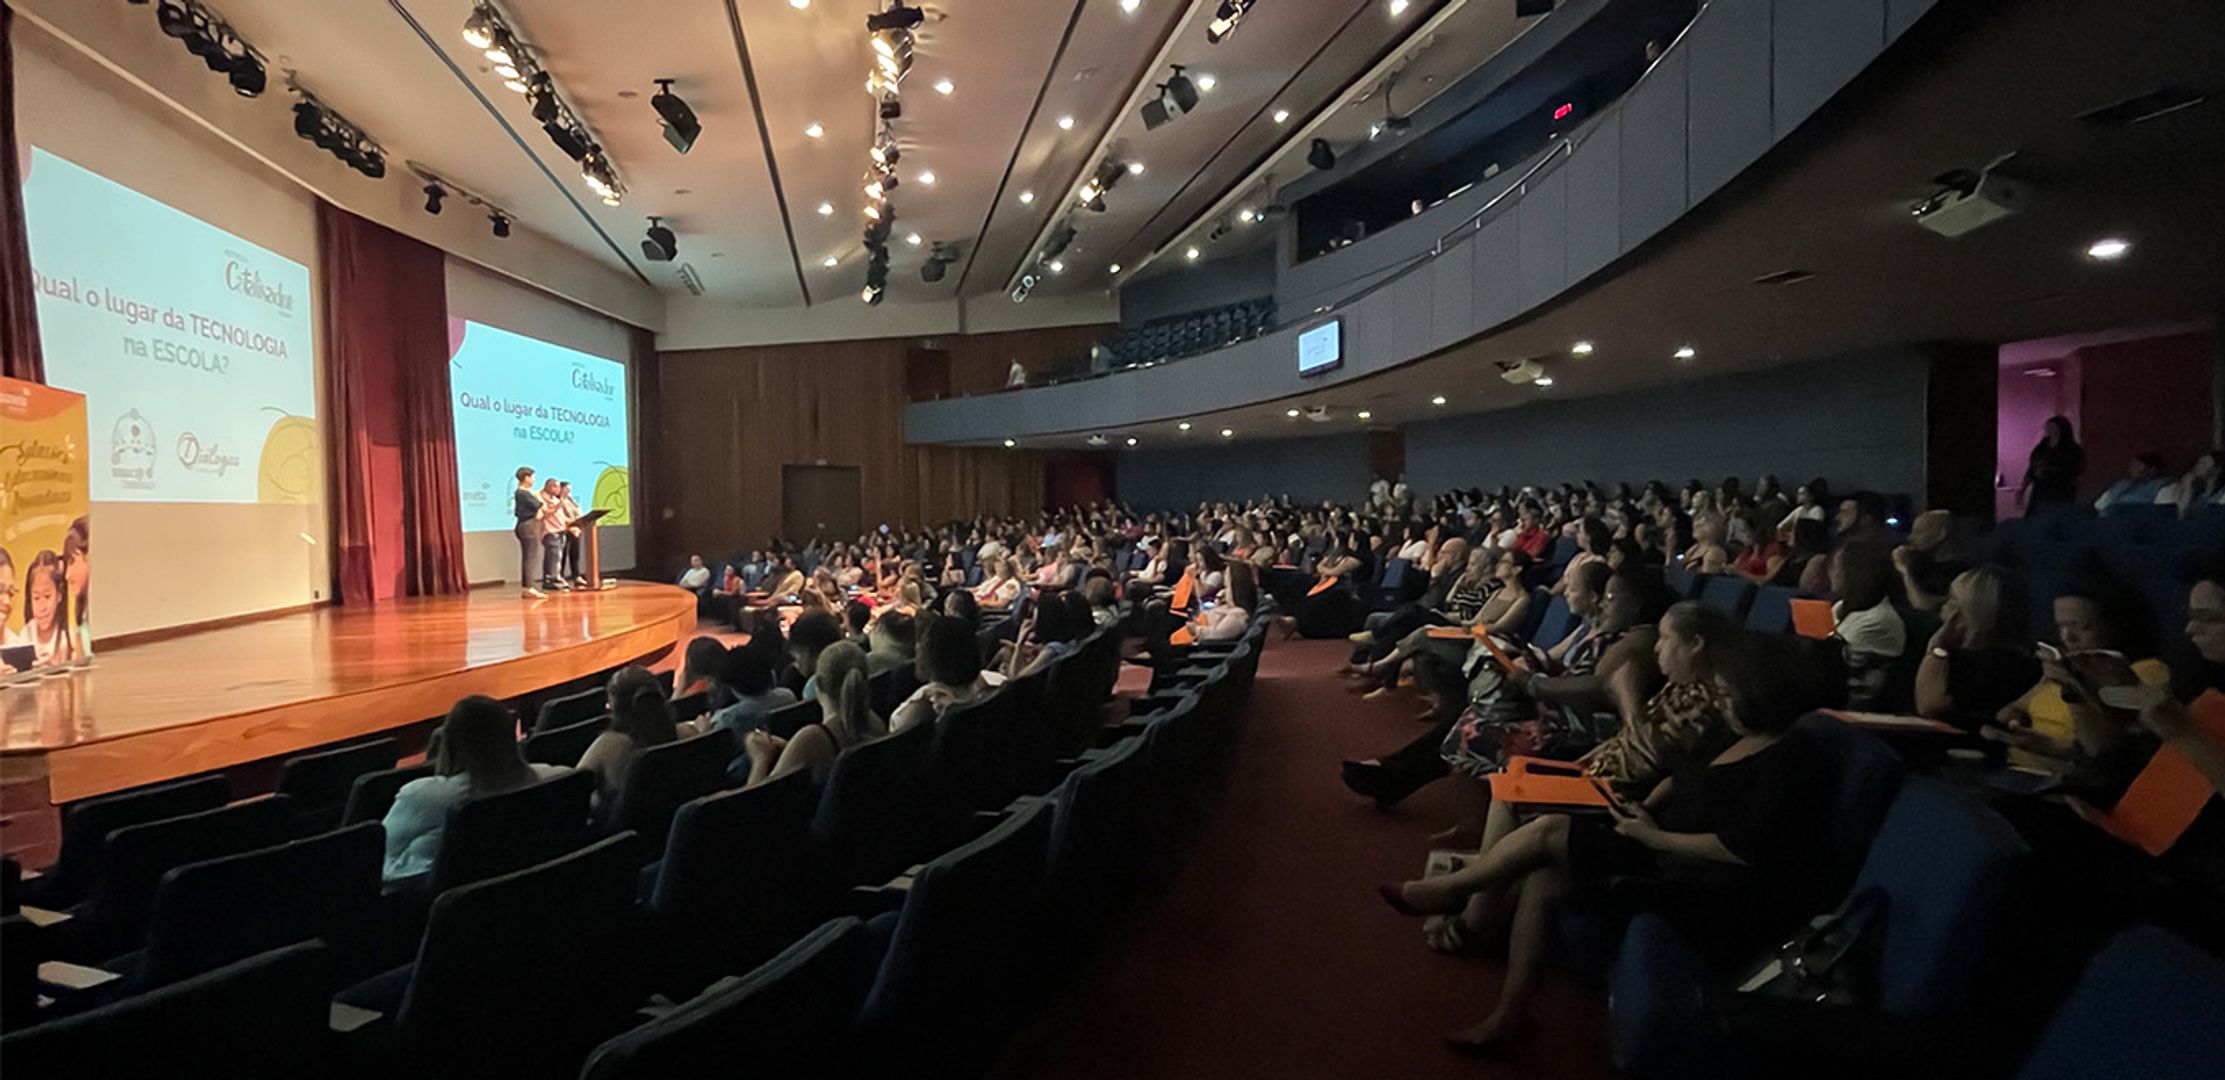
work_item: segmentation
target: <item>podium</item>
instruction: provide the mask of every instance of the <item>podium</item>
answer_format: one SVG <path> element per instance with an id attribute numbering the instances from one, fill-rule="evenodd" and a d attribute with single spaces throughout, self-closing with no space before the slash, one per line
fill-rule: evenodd
<path id="1" fill-rule="evenodd" d="M 586 590 L 599 590 L 607 587 L 600 568 L 599 547 L 599 522 L 608 514 L 607 510 L 597 509 L 584 514 L 573 522 L 573 527 L 577 528 L 580 543 L 578 575 L 587 581 Z"/>

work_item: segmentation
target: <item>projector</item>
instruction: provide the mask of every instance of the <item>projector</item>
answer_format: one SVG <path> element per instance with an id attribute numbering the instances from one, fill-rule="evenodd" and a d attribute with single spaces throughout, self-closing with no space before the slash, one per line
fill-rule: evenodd
<path id="1" fill-rule="evenodd" d="M 1544 374 L 1544 367 L 1535 360 L 1511 360 L 1497 362 L 1503 380 L 1513 385 L 1524 385 L 1534 381 Z"/>
<path id="2" fill-rule="evenodd" d="M 1306 408 L 1302 415 L 1306 420 L 1317 423 L 1331 421 L 1333 417 L 1330 408 L 1325 405 L 1317 405 Z"/>
<path id="3" fill-rule="evenodd" d="M 1989 174 L 1980 178 L 1969 191 L 1946 189 L 1913 206 L 1910 211 L 1920 225 L 1944 237 L 1955 238 L 2019 212 L 2029 200 L 2029 188 L 2016 181 Z"/>

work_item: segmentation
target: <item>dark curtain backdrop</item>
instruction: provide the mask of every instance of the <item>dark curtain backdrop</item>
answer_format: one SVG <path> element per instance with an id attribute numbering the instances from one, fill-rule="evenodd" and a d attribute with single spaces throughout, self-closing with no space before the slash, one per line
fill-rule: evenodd
<path id="1" fill-rule="evenodd" d="M 1116 460 L 1112 453 L 1101 451 L 1061 451 L 1048 454 L 1043 463 L 1043 505 L 1047 510 L 1090 505 L 1117 499 Z"/>
<path id="2" fill-rule="evenodd" d="M 449 402 L 445 262 L 441 252 L 320 201 L 316 211 L 330 406 L 327 425 L 333 444 L 330 460 L 338 600 L 344 604 L 367 604 L 398 596 L 460 593 L 466 589 L 452 415 Z"/>
<path id="3" fill-rule="evenodd" d="M 46 381 L 38 333 L 35 300 L 23 206 L 19 155 L 15 123 L 15 71 L 12 34 L 13 10 L 0 6 L 0 351 L 0 375 L 41 383 Z"/>

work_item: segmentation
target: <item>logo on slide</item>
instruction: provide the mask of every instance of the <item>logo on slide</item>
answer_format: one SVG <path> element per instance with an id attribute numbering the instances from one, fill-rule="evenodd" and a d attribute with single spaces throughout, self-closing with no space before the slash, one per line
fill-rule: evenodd
<path id="1" fill-rule="evenodd" d="M 570 381 L 574 388 L 598 394 L 606 398 L 614 396 L 616 388 L 611 380 L 599 377 L 581 366 L 575 365 L 571 372 Z"/>
<path id="2" fill-rule="evenodd" d="M 151 490 L 154 485 L 154 472 L 158 451 L 158 443 L 154 428 L 135 408 L 119 418 L 112 427 L 110 460 L 111 474 L 121 487 L 131 490 Z"/>
<path id="3" fill-rule="evenodd" d="M 193 432 L 183 432 L 177 439 L 176 452 L 180 462 L 188 470 L 213 473 L 221 477 L 241 464 L 240 455 L 223 453 L 216 442 L 203 443 Z"/>
<path id="4" fill-rule="evenodd" d="M 598 476 L 592 492 L 592 508 L 608 511 L 601 524 L 612 526 L 630 525 L 630 474 L 627 468 L 620 466 L 606 466 Z"/>
<path id="5" fill-rule="evenodd" d="M 267 433 L 258 462 L 258 501 L 265 503 L 305 504 L 311 502 L 320 458 L 318 447 L 318 429 L 313 418 L 283 413 Z"/>

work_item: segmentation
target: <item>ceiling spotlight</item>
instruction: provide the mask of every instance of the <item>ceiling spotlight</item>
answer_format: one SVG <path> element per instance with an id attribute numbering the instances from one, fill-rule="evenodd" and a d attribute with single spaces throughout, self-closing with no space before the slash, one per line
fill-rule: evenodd
<path id="1" fill-rule="evenodd" d="M 1192 429 L 1192 424 L 1186 420 L 1178 424 L 1178 430 L 1185 432 Z"/>
<path id="2" fill-rule="evenodd" d="M 837 267 L 839 264 L 839 259 L 835 256 L 830 256 L 823 260 L 822 265 L 829 268 Z"/>
<path id="3" fill-rule="evenodd" d="M 512 78 L 504 80 L 503 84 L 505 88 L 509 89 L 516 93 L 523 95 L 531 93 L 529 85 L 520 79 Z"/>
<path id="4" fill-rule="evenodd" d="M 1571 348 L 1571 354 L 1578 357 L 1590 356 L 1594 350 L 1594 345 L 1588 341 L 1578 341 Z"/>
<path id="5" fill-rule="evenodd" d="M 1318 170 L 1326 171 L 1335 168 L 1336 156 L 1329 142 L 1322 138 L 1314 138 L 1311 143 L 1306 159 L 1309 165 Z"/>
<path id="6" fill-rule="evenodd" d="M 1233 33 L 1244 16 L 1255 4 L 1257 0 L 1221 0 L 1214 18 L 1208 23 L 1206 35 L 1209 44 L 1217 45 L 1224 41 Z"/>
<path id="7" fill-rule="evenodd" d="M 1019 196 L 1019 201 L 1024 205 L 1032 204 L 1035 198 L 1033 191 L 1022 191 Z"/>
<path id="8" fill-rule="evenodd" d="M 583 135 L 575 128 L 568 125 L 562 118 L 549 120 L 543 124 L 543 130 L 557 147 L 570 158 L 575 161 L 582 161 L 592 148 Z"/>
<path id="9" fill-rule="evenodd" d="M 1290 112 L 1285 109 L 1277 109 L 1272 115 L 1273 122 L 1279 125 L 1287 122 L 1290 116 Z"/>
<path id="10" fill-rule="evenodd" d="M 831 216 L 834 212 L 834 208 L 830 202 L 822 202 L 816 209 L 821 216 Z"/>
<path id="11" fill-rule="evenodd" d="M 1249 224 L 1256 220 L 1257 216 L 1254 210 L 1249 207 L 1245 207 L 1239 210 L 1238 217 L 1239 221 L 1245 224 Z"/>
<path id="12" fill-rule="evenodd" d="M 893 0 L 885 11 L 868 15 L 866 22 L 868 30 L 874 32 L 902 29 L 907 30 L 918 26 L 924 19 L 924 11 L 920 8 L 906 5 L 900 0 Z"/>
<path id="13" fill-rule="evenodd" d="M 497 210 L 490 213 L 490 218 L 492 235 L 497 238 L 508 238 L 511 234 L 511 219 L 501 211 Z"/>
<path id="14" fill-rule="evenodd" d="M 1116 275 L 1120 273 L 1122 269 L 1121 264 L 1117 263 L 1112 263 L 1108 268 L 1108 273 Z"/>
<path id="15" fill-rule="evenodd" d="M 1203 92 L 1211 92 L 1217 87 L 1217 80 L 1215 76 L 1209 73 L 1204 73 L 1199 76 L 1196 81 L 1197 88 Z"/>
<path id="16" fill-rule="evenodd" d="M 2086 250 L 2086 255 L 2091 259 L 2098 261 L 2111 261 L 2124 257 L 2129 251 L 2131 246 L 2129 241 L 2123 238 L 2114 236 L 2100 239 L 2091 244 Z"/>
<path id="17" fill-rule="evenodd" d="M 917 179 L 920 184 L 932 186 L 936 181 L 936 175 L 931 171 L 923 171 L 918 174 Z"/>
<path id="18" fill-rule="evenodd" d="M 267 70 L 253 53 L 244 53 L 236 59 L 228 73 L 228 80 L 236 93 L 243 97 L 258 97 L 267 87 Z"/>
<path id="19" fill-rule="evenodd" d="M 1372 412 L 1368 410 L 1358 410 L 1355 415 L 1356 419 L 1364 421 L 1372 419 Z"/>
<path id="20" fill-rule="evenodd" d="M 813 122 L 804 129 L 806 136 L 813 139 L 820 139 L 824 134 L 824 130 L 821 124 Z"/>
<path id="21" fill-rule="evenodd" d="M 1139 438 L 1132 436 L 1130 436 L 1125 439 L 1125 444 L 1130 447 L 1134 447 L 1139 445 Z"/>
<path id="22" fill-rule="evenodd" d="M 1007 448 L 1012 448 L 1017 446 L 1016 441 L 1010 438 L 1003 439 L 1003 446 Z"/>
<path id="23" fill-rule="evenodd" d="M 517 68 L 507 65 L 496 65 L 495 72 L 498 76 L 506 80 L 519 80 L 523 77 Z"/>
<path id="24" fill-rule="evenodd" d="M 1432 398 L 1430 403 L 1434 406 L 1443 406 L 1447 404 L 1447 398 L 1442 395 L 1437 395 Z"/>
<path id="25" fill-rule="evenodd" d="M 475 8 L 464 24 L 462 30 L 463 39 L 474 49 L 484 50 L 493 44 L 493 24 L 488 11 L 483 5 Z"/>
<path id="26" fill-rule="evenodd" d="M 806 10 L 809 6 L 811 0 L 788 0 L 790 6 L 796 10 Z"/>
<path id="27" fill-rule="evenodd" d="M 448 194 L 445 188 L 438 182 L 428 182 L 422 190 L 426 197 L 425 208 L 426 212 L 435 215 L 441 214 L 443 207 L 443 200 Z"/>
<path id="28" fill-rule="evenodd" d="M 1685 345 L 1678 348 L 1674 354 L 1675 359 L 1682 361 L 1688 361 L 1694 359 L 1697 354 L 1695 348 L 1689 345 Z"/>
<path id="29" fill-rule="evenodd" d="M 1130 175 L 1142 175 L 1145 170 L 1145 166 L 1139 161 L 1135 162 L 1130 162 L 1127 166 L 1127 170 Z"/>
<path id="30" fill-rule="evenodd" d="M 917 232 L 909 234 L 906 238 L 906 241 L 909 246 L 918 247 L 922 242 L 922 238 Z"/>
<path id="31" fill-rule="evenodd" d="M 1224 428 L 1220 430 L 1220 435 L 1225 438 L 1233 437 L 1234 433 L 1233 429 L 1229 428 Z"/>
<path id="32" fill-rule="evenodd" d="M 498 66 L 515 66 L 515 43 L 504 29 L 496 28 L 493 32 L 491 42 L 483 51 L 484 58 L 491 64 Z"/>
<path id="33" fill-rule="evenodd" d="M 1071 115 L 1063 115 L 1057 119 L 1057 126 L 1062 130 L 1070 130 L 1074 127 L 1075 121 Z"/>
<path id="34" fill-rule="evenodd" d="M 1141 0 L 1120 0 L 1120 5 L 1123 11 L 1130 14 L 1136 13 L 1140 6 Z"/>
<path id="35" fill-rule="evenodd" d="M 662 224 L 658 216 L 650 216 L 645 238 L 641 246 L 645 259 L 656 262 L 669 262 L 677 255 L 677 241 L 674 232 Z"/>
<path id="36" fill-rule="evenodd" d="M 1389 16 L 1396 17 L 1402 15 L 1409 6 L 1409 0 L 1389 0 L 1388 7 Z"/>
<path id="37" fill-rule="evenodd" d="M 954 84 L 949 78 L 945 77 L 936 81 L 933 85 L 934 90 L 939 94 L 947 96 L 954 92 Z"/>
<path id="38" fill-rule="evenodd" d="M 1201 255 L 1200 249 L 1194 246 L 1186 248 L 1184 255 L 1185 259 L 1193 262 L 1199 259 Z"/>
<path id="39" fill-rule="evenodd" d="M 1532 384 L 1540 388 L 1549 387 L 1554 384 L 1554 379 L 1550 376 L 1538 376 Z"/>
<path id="40" fill-rule="evenodd" d="M 1294 408 L 1287 409 L 1285 415 L 1289 418 L 1296 418 L 1301 415 L 1301 410 Z"/>
<path id="41" fill-rule="evenodd" d="M 685 155 L 702 132 L 700 121 L 690 106 L 671 90 L 675 79 L 663 78 L 654 80 L 660 91 L 651 98 L 651 104 L 659 117 L 665 139 L 676 151 Z"/>

